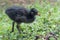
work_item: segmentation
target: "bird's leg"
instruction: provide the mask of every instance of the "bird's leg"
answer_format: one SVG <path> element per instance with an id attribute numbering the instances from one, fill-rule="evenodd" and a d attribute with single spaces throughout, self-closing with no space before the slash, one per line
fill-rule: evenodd
<path id="1" fill-rule="evenodd" d="M 12 28 L 11 33 L 14 32 L 14 26 L 15 22 L 12 23 Z"/>
<path id="2" fill-rule="evenodd" d="M 17 26 L 16 26 L 19 32 L 20 33 L 21 33 L 20 26 L 19 28 L 19 23 L 17 23 Z"/>

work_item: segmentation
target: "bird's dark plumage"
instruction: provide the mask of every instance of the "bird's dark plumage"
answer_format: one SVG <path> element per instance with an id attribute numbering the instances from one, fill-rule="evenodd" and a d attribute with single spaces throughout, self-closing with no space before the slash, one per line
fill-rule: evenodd
<path id="1" fill-rule="evenodd" d="M 18 23 L 17 24 L 17 25 L 23 22 L 24 23 L 30 23 L 34 21 L 35 19 L 35 15 L 39 14 L 38 13 L 37 9 L 33 8 L 29 9 L 23 7 L 14 6 L 7 8 L 5 12 L 9 17 L 11 19 L 14 21 L 13 24 L 14 27 L 14 22 Z M 15 28 L 12 28 L 12 32 L 13 30 Z M 18 30 L 19 30 L 19 29 L 18 28 Z"/>

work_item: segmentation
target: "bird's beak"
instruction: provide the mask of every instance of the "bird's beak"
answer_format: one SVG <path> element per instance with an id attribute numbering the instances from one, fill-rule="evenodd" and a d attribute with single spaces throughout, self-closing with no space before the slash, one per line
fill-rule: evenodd
<path id="1" fill-rule="evenodd" d="M 39 16 L 40 16 L 40 13 L 36 14 Z"/>

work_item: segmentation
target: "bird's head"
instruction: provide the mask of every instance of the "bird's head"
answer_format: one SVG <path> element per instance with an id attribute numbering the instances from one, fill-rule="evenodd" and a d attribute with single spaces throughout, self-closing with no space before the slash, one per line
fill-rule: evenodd
<path id="1" fill-rule="evenodd" d="M 31 8 L 30 13 L 33 15 L 38 15 L 38 10 L 34 8 Z"/>

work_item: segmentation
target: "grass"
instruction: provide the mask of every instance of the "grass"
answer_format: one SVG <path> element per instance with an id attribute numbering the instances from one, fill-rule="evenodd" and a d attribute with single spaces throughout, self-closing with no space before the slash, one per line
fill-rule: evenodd
<path id="1" fill-rule="evenodd" d="M 43 2 L 43 4 L 41 6 L 38 2 L 36 3 L 31 7 L 33 7 L 37 8 L 40 14 L 40 16 L 36 16 L 36 20 L 32 23 L 29 24 L 23 23 L 19 26 L 22 26 L 20 27 L 22 31 L 23 29 L 23 31 L 20 35 L 18 32 L 15 26 L 15 31 L 13 33 L 9 33 L 11 30 L 12 24 L 12 20 L 10 19 L 9 18 L 5 13 L 5 11 L 4 13 L 5 9 L 0 10 L 0 40 L 34 40 L 36 35 L 43 35 L 44 36 L 50 32 L 52 32 L 58 36 L 59 36 L 58 38 L 57 36 L 58 40 L 60 40 L 60 15 L 60 11 L 59 6 L 55 5 L 56 6 L 52 6 L 48 3 Z M 54 40 L 52 37 L 50 40 Z M 42 40 L 40 37 L 39 40 Z M 30 8 L 30 6 L 27 7 Z"/>

